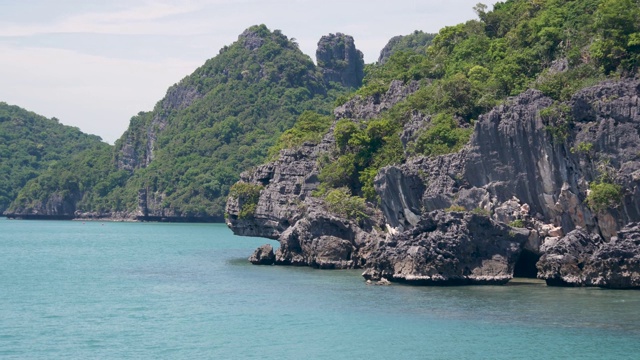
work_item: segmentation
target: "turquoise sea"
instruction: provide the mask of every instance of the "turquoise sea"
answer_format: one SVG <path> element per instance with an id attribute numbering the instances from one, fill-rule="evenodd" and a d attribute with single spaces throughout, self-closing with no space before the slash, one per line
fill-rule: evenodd
<path id="1" fill-rule="evenodd" d="M 358 271 L 322 271 L 303 268 L 253 266 L 246 261 L 254 248 L 270 240 L 236 237 L 223 224 L 178 224 L 39 221 L 13 221 L 0 218 L 0 359 L 568 359 L 640 359 L 640 291 L 550 288 L 536 282 L 520 281 L 501 287 L 446 287 L 366 286 Z"/>

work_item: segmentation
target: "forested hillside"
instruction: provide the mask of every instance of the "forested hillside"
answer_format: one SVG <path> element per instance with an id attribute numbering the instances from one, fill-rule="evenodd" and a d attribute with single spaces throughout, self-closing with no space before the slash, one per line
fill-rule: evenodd
<path id="1" fill-rule="evenodd" d="M 0 214 L 4 211 L 26 183 L 59 162 L 86 149 L 103 144 L 99 137 L 82 133 L 78 128 L 61 125 L 56 118 L 49 119 L 15 106 L 0 102 Z"/>
<path id="2" fill-rule="evenodd" d="M 292 127 L 297 117 L 306 111 L 329 115 L 337 96 L 346 92 L 344 84 L 325 81 L 322 70 L 300 51 L 297 44 L 277 30 L 271 31 L 264 25 L 248 28 L 234 44 L 221 49 L 220 53 L 167 91 L 167 95 L 149 112 L 142 112 L 132 118 L 128 130 L 117 142 L 111 157 L 106 149 L 95 148 L 60 166 L 53 167 L 44 175 L 28 184 L 9 211 L 19 214 L 59 212 L 101 213 L 108 217 L 113 215 L 158 218 L 222 219 L 224 204 L 231 185 L 238 179 L 240 172 L 263 162 L 270 148 L 282 132 Z M 325 47 L 338 49 L 335 53 L 345 53 L 345 44 L 353 44 L 353 40 L 345 41 L 346 35 L 325 40 Z"/>

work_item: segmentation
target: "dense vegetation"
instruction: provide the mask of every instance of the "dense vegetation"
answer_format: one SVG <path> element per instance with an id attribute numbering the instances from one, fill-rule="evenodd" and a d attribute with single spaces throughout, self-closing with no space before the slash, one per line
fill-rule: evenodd
<path id="1" fill-rule="evenodd" d="M 78 128 L 61 125 L 56 118 L 49 119 L 15 106 L 0 102 L 0 215 L 15 198 L 22 187 L 31 179 L 36 177 L 49 168 L 56 166 L 60 162 L 81 151 L 96 146 L 102 145 L 100 137 L 84 134 Z"/>
<path id="2" fill-rule="evenodd" d="M 346 90 L 334 84 L 326 84 L 321 73 L 308 56 L 300 51 L 297 44 L 277 30 L 271 32 L 264 24 L 247 29 L 235 43 L 222 49 L 219 54 L 169 90 L 166 97 L 158 103 L 152 112 L 142 112 L 132 118 L 129 129 L 115 145 L 115 154 L 110 157 L 93 148 L 95 163 L 90 165 L 79 159 L 70 167 L 56 167 L 25 189 L 20 201 L 27 202 L 62 189 L 75 188 L 75 183 L 81 181 L 78 209 L 85 211 L 136 211 L 138 203 L 138 190 L 143 189 L 157 201 L 157 206 L 173 216 L 221 217 L 231 185 L 238 181 L 240 172 L 264 162 L 280 134 L 288 130 L 278 147 L 295 145 L 300 141 L 317 141 L 315 134 L 325 133 L 331 122 L 324 116 L 330 113 L 334 99 Z M 73 178 L 65 175 L 71 170 L 79 176 Z M 36 193 L 30 189 L 45 189 Z"/>
<path id="3" fill-rule="evenodd" d="M 120 207 L 122 199 L 115 196 L 107 197 L 109 193 L 124 186 L 130 174 L 123 170 L 115 170 L 112 163 L 113 153 L 113 147 L 104 143 L 99 143 L 86 150 L 53 164 L 36 179 L 27 183 L 20 192 L 10 209 L 11 212 L 28 210 L 40 207 L 48 201 L 52 196 L 58 198 L 60 203 L 70 205 L 81 211 L 109 211 Z"/>
<path id="4" fill-rule="evenodd" d="M 558 101 L 566 100 L 579 89 L 609 77 L 637 76 L 640 60 L 640 0 L 512 0 L 496 3 L 492 12 L 480 3 L 475 8 L 479 19 L 441 29 L 425 52 L 409 50 L 393 53 L 383 65 L 367 66 L 363 87 L 350 96 L 341 98 L 340 104 L 356 96 L 376 96 L 387 91 L 392 80 L 417 81 L 423 83 L 417 92 L 376 119 L 360 123 L 343 120 L 337 123 L 334 132 L 337 142 L 335 154 L 325 160 L 320 176 L 322 183 L 320 195 L 334 188 L 347 187 L 352 194 L 374 200 L 373 179 L 382 166 L 403 161 L 408 157 L 418 155 L 432 156 L 456 151 L 468 141 L 472 125 L 476 118 L 510 96 L 518 94 L 529 88 L 536 88 Z M 399 135 L 404 125 L 416 110 L 432 118 L 415 140 L 405 149 L 399 141 Z M 564 141 L 567 117 L 554 117 L 547 127 L 559 141 Z M 548 111 L 563 111 L 559 105 Z"/>

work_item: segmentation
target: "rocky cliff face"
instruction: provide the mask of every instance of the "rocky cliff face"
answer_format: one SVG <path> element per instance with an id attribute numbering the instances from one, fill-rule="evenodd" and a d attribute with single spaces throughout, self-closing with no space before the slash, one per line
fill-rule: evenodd
<path id="1" fill-rule="evenodd" d="M 354 42 L 353 37 L 340 33 L 324 36 L 320 39 L 316 53 L 316 57 L 318 66 L 322 71 L 325 82 L 335 82 L 349 88 L 357 88 L 361 86 L 364 75 L 364 62 L 362 52 L 357 49 Z"/>
<path id="2" fill-rule="evenodd" d="M 383 168 L 376 177 L 375 186 L 381 201 L 378 209 L 384 217 L 365 226 L 327 213 L 319 199 L 312 198 L 310 190 L 317 186 L 317 157 L 332 149 L 331 132 L 319 146 L 308 145 L 283 152 L 279 160 L 244 176 L 243 181 L 264 184 L 255 217 L 239 220 L 233 198 L 228 203 L 229 225 L 235 233 L 273 238 L 281 241 L 280 263 L 324 267 L 364 267 L 366 278 L 427 284 L 504 283 L 513 276 L 514 267 L 528 266 L 535 273 L 535 261 L 541 256 L 537 269 L 539 277 L 547 279 L 550 284 L 569 284 L 621 288 L 638 287 L 638 258 L 637 225 L 626 225 L 640 220 L 640 84 L 637 80 L 608 81 L 579 92 L 567 103 L 556 103 L 533 89 L 509 100 L 478 119 L 469 144 L 458 153 L 432 158 L 412 158 L 404 164 Z M 377 99 L 355 99 L 336 110 L 336 118 L 368 119 L 412 92 L 410 86 L 395 84 L 387 94 Z M 619 185 L 620 195 L 603 207 L 588 205 L 588 197 L 598 182 Z M 403 134 L 404 141 L 429 121 L 429 116 L 413 113 Z M 442 211 L 453 207 L 467 211 L 459 214 Z M 516 222 L 527 229 L 510 228 L 503 224 Z M 530 263 L 522 265 L 521 253 L 526 253 Z M 386 231 L 377 228 L 382 221 Z"/>
<path id="3" fill-rule="evenodd" d="M 185 80 L 170 87 L 165 96 L 156 106 L 153 113 L 150 116 L 150 121 L 146 122 L 140 126 L 133 126 L 133 122 L 119 141 L 121 144 L 115 155 L 117 168 L 122 170 L 133 171 L 139 168 L 147 167 L 154 158 L 154 151 L 157 139 L 160 134 L 167 127 L 169 118 L 172 113 L 179 111 L 188 107 L 194 102 L 203 97 L 194 86 L 188 86 Z"/>
<path id="4" fill-rule="evenodd" d="M 495 219 L 505 222 L 513 221 L 524 216 L 517 209 L 526 204 L 526 216 L 561 228 L 565 234 L 579 226 L 609 239 L 624 225 L 639 218 L 638 205 L 640 126 L 638 95 L 638 81 L 622 81 L 606 83 L 578 92 L 568 104 L 557 104 L 537 91 L 529 90 L 479 118 L 469 145 L 460 152 L 432 159 L 418 158 L 401 165 L 383 169 L 375 180 L 380 192 L 386 194 L 403 194 L 399 199 L 389 195 L 382 196 L 382 208 L 390 224 L 399 225 L 407 222 L 394 214 L 417 211 L 417 197 L 426 212 L 457 205 L 470 211 L 476 208 L 492 213 Z M 586 204 L 589 184 L 605 176 L 625 189 L 618 206 L 595 212 Z M 417 173 L 426 174 L 423 192 Z M 414 204 L 405 207 L 401 204 Z"/>

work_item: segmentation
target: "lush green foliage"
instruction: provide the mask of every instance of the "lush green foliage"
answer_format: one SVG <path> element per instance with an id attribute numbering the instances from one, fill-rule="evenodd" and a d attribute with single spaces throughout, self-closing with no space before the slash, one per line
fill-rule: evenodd
<path id="1" fill-rule="evenodd" d="M 444 210 L 447 212 L 462 212 L 466 211 L 466 208 L 462 206 L 458 205 L 452 205 Z"/>
<path id="2" fill-rule="evenodd" d="M 340 188 L 330 190 L 324 197 L 326 203 L 329 210 L 337 214 L 342 215 L 353 220 L 360 221 L 369 217 L 366 211 L 366 206 L 365 201 L 363 198 L 356 196 L 352 196 L 348 188 L 342 187 Z"/>
<path id="3" fill-rule="evenodd" d="M 284 132 L 278 139 L 276 143 L 269 151 L 271 157 L 277 155 L 280 150 L 298 147 L 304 143 L 310 143 L 317 144 L 322 140 L 322 136 L 326 134 L 330 127 L 333 119 L 329 116 L 323 115 L 310 111 L 306 111 L 300 115 L 300 116 L 292 128 Z"/>
<path id="4" fill-rule="evenodd" d="M 440 155 L 458 151 L 467 143 L 472 132 L 472 127 L 462 128 L 458 126 L 453 117 L 445 113 L 441 113 L 434 117 L 424 131 L 418 137 L 414 145 L 416 153 L 429 156 Z"/>
<path id="5" fill-rule="evenodd" d="M 207 62 L 178 85 L 183 87 L 197 90 L 203 96 L 185 109 L 172 109 L 166 116 L 168 125 L 158 137 L 154 152 L 155 158 L 147 168 L 136 171 L 129 186 L 147 188 L 152 192 L 163 193 L 165 202 L 175 213 L 190 216 L 223 215 L 226 197 L 232 184 L 238 180 L 240 172 L 262 163 L 267 158 L 268 150 L 285 130 L 294 128 L 282 138 L 277 147 L 294 145 L 301 141 L 317 139 L 316 135 L 302 133 L 308 131 L 319 133 L 325 126 L 325 119 L 304 111 L 312 111 L 328 115 L 335 95 L 342 89 L 327 88 L 313 62 L 299 50 L 296 44 L 278 31 L 269 31 L 263 24 L 249 29 L 247 39 L 240 38 L 238 42 L 221 50 L 220 54 Z M 156 107 L 154 116 L 163 115 L 164 108 Z M 299 126 L 295 128 L 294 124 L 300 116 Z M 260 42 L 260 47 L 251 46 L 255 42 Z"/>
<path id="6" fill-rule="evenodd" d="M 562 143 L 567 139 L 571 127 L 573 123 L 573 119 L 570 113 L 570 109 L 568 105 L 556 102 L 551 106 L 544 109 L 540 110 L 539 114 L 542 119 L 546 129 L 552 136 L 555 142 Z"/>
<path id="7" fill-rule="evenodd" d="M 106 211 L 121 208 L 124 200 L 120 192 L 129 177 L 129 173 L 123 170 L 115 171 L 112 163 L 113 147 L 103 143 L 97 143 L 93 147 L 52 165 L 39 176 L 26 184 L 12 204 L 9 211 L 32 209 L 45 202 L 52 196 L 59 197 L 64 203 L 75 204 L 77 211 Z"/>
<path id="8" fill-rule="evenodd" d="M 572 148 L 569 150 L 573 153 L 588 155 L 593 151 L 594 144 L 590 142 L 581 142 L 577 144 Z"/>
<path id="9" fill-rule="evenodd" d="M 100 137 L 84 134 L 78 128 L 61 125 L 56 118 L 49 119 L 15 106 L 0 102 L 0 215 L 16 197 L 20 189 L 29 181 L 60 162 L 81 151 L 102 143 Z"/>
<path id="10" fill-rule="evenodd" d="M 263 189 L 263 186 L 242 182 L 236 182 L 230 189 L 229 196 L 238 200 L 240 208 L 238 217 L 241 219 L 252 217 L 255 213 L 256 207 L 259 200 L 261 190 Z"/>
<path id="11" fill-rule="evenodd" d="M 333 132 L 336 139 L 337 152 L 335 161 L 328 161 L 322 168 L 319 178 L 322 183 L 320 190 L 324 192 L 331 188 L 347 187 L 356 194 L 360 194 L 370 200 L 374 200 L 376 195 L 373 186 L 373 180 L 379 168 L 401 161 L 403 154 L 402 146 L 398 134 L 398 124 L 387 118 L 381 118 L 368 121 L 361 124 L 356 124 L 349 120 L 344 119 L 337 122 Z"/>
<path id="12" fill-rule="evenodd" d="M 614 208 L 618 206 L 622 198 L 622 189 L 619 185 L 609 182 L 602 181 L 590 183 L 589 192 L 586 199 L 587 203 L 592 210 L 599 212 L 610 208 Z"/>
<path id="13" fill-rule="evenodd" d="M 402 51 L 409 51 L 421 54 L 425 54 L 429 45 L 430 45 L 436 35 L 431 33 L 425 33 L 419 30 L 415 30 L 413 33 L 403 36 L 399 36 L 392 38 L 386 46 L 386 50 L 392 55 L 395 53 Z"/>
<path id="14" fill-rule="evenodd" d="M 509 226 L 516 228 L 525 228 L 526 226 L 525 222 L 521 219 L 517 219 L 512 221 L 509 223 Z"/>
<path id="15" fill-rule="evenodd" d="M 335 125 L 336 151 L 321 160 L 320 194 L 326 195 L 336 188 L 347 187 L 348 193 L 375 201 L 373 179 L 381 167 L 404 161 L 407 156 L 420 155 L 432 156 L 459 150 L 468 140 L 474 120 L 506 98 L 533 87 L 559 101 L 567 100 L 576 90 L 605 78 L 637 75 L 640 58 L 640 0 L 511 0 L 496 3 L 492 12 L 480 3 L 475 9 L 480 19 L 442 29 L 427 48 L 408 44 L 405 49 L 398 50 L 382 65 L 366 66 L 365 85 L 352 96 L 378 96 L 387 91 L 392 80 L 422 82 L 419 90 L 377 118 L 358 123 L 343 119 Z M 231 185 L 238 180 L 241 171 L 262 163 L 267 157 L 280 149 L 318 140 L 326 129 L 331 102 L 341 95 L 342 89 L 327 86 L 312 61 L 299 50 L 296 44 L 278 31 L 271 32 L 263 25 L 248 29 L 249 40 L 242 38 L 176 85 L 198 98 L 186 107 L 157 105 L 153 112 L 140 114 L 132 119 L 130 129 L 116 145 L 117 151 L 132 147 L 135 163 L 149 157 L 148 131 L 161 130 L 154 145 L 153 160 L 148 167 L 136 169 L 124 187 L 105 185 L 94 191 L 105 194 L 106 199 L 84 195 L 85 204 L 131 210 L 135 208 L 137 191 L 143 188 L 154 194 L 162 194 L 163 206 L 177 214 L 192 216 L 221 214 Z M 540 112 L 555 140 L 565 142 L 572 120 L 560 104 Z M 431 117 L 431 121 L 408 148 L 404 148 L 398 136 L 415 110 Z M 28 173 L 15 176 L 23 181 L 37 174 Z M 113 169 L 102 177 L 109 178 L 117 170 Z M 569 70 L 561 71 L 562 64 L 567 64 Z M 350 99 L 344 95 L 339 102 Z"/>

